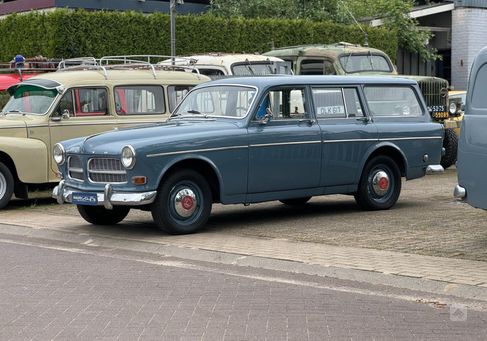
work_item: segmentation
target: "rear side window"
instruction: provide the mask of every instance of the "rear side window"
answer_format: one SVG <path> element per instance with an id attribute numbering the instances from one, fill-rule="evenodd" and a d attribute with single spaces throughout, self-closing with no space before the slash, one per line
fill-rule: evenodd
<path id="1" fill-rule="evenodd" d="M 407 86 L 365 86 L 365 96 L 372 116 L 393 116 L 416 117 L 423 115 L 420 104 L 413 89 Z"/>
<path id="2" fill-rule="evenodd" d="M 173 112 L 175 108 L 181 101 L 184 97 L 193 87 L 192 85 L 179 85 L 177 86 L 168 86 L 168 94 L 169 108 L 170 112 Z"/>
<path id="3" fill-rule="evenodd" d="M 473 89 L 472 98 L 472 108 L 479 109 L 487 109 L 487 94 L 486 90 L 487 84 L 487 64 L 485 64 L 478 70 Z"/>
<path id="4" fill-rule="evenodd" d="M 317 118 L 336 118 L 359 117 L 363 116 L 363 110 L 358 96 L 357 89 L 353 88 L 313 88 L 312 90 L 314 106 L 315 106 L 315 111 Z"/>
<path id="5" fill-rule="evenodd" d="M 163 114 L 165 111 L 163 87 L 161 86 L 139 85 L 141 86 L 123 86 L 115 87 L 115 107 L 118 115 L 146 115 Z"/>

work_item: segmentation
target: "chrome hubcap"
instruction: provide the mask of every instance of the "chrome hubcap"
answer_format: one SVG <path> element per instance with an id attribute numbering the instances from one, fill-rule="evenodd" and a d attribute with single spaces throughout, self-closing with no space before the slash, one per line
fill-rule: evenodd
<path id="1" fill-rule="evenodd" d="M 0 199 L 4 197 L 6 195 L 7 187 L 7 182 L 5 177 L 4 174 L 0 173 Z"/>
<path id="2" fill-rule="evenodd" d="M 184 218 L 190 217 L 195 211 L 198 205 L 196 194 L 189 188 L 185 188 L 178 191 L 174 197 L 174 205 L 176 213 L 180 216 Z"/>
<path id="3" fill-rule="evenodd" d="M 388 174 L 384 171 L 379 171 L 374 174 L 374 175 L 372 179 L 372 188 L 376 195 L 382 196 L 385 195 L 388 191 L 390 187 L 390 180 Z"/>

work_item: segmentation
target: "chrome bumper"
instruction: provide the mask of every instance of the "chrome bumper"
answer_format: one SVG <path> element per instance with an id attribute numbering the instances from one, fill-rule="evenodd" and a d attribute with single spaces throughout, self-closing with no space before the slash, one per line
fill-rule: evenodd
<path id="1" fill-rule="evenodd" d="M 464 199 L 466 196 L 466 189 L 457 184 L 454 189 L 454 194 L 453 192 L 454 197 L 460 199 Z"/>
<path id="2" fill-rule="evenodd" d="M 444 172 L 444 168 L 440 165 L 429 165 L 427 168 L 426 172 L 429 174 L 436 173 L 440 173 Z"/>
<path id="3" fill-rule="evenodd" d="M 154 201 L 158 191 L 141 192 L 139 193 L 117 192 L 113 192 L 112 185 L 106 183 L 103 193 L 97 193 L 97 206 L 103 206 L 107 209 L 111 209 L 115 206 L 140 206 L 150 204 Z M 61 180 L 58 186 L 53 189 L 52 197 L 56 199 L 59 204 L 68 203 L 72 203 L 72 194 L 76 192 L 84 192 L 81 190 L 77 190 L 66 187 L 64 180 Z"/>

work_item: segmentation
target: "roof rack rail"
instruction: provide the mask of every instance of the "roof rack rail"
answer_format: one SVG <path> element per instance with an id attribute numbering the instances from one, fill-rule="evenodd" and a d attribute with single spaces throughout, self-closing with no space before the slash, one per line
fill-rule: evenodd
<path id="1" fill-rule="evenodd" d="M 64 70 L 72 67 L 83 66 L 91 66 L 98 65 L 98 61 L 93 57 L 76 57 L 78 58 L 73 58 L 65 59 L 61 60 L 58 65 L 58 70 Z"/>

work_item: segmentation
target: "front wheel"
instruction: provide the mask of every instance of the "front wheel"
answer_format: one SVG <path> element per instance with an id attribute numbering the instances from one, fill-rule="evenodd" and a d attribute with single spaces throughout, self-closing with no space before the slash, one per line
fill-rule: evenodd
<path id="1" fill-rule="evenodd" d="M 93 206 L 77 205 L 78 211 L 83 218 L 88 222 L 95 225 L 114 225 L 118 223 L 124 219 L 128 215 L 130 208 L 123 206 L 117 206 L 110 210 L 107 209 L 101 206 Z"/>
<path id="2" fill-rule="evenodd" d="M 158 193 L 151 210 L 154 221 L 157 226 L 164 231 L 171 234 L 186 234 L 195 232 L 203 226 L 207 221 L 211 211 L 212 203 L 212 196 L 210 187 L 204 177 L 200 174 L 191 170 L 181 170 L 170 175 L 159 188 Z"/>
<path id="3" fill-rule="evenodd" d="M 14 179 L 12 174 L 7 166 L 0 162 L 0 209 L 4 208 L 7 205 L 11 198 L 14 190 Z"/>
<path id="4" fill-rule="evenodd" d="M 388 209 L 395 204 L 399 197 L 401 189 L 401 178 L 399 169 L 394 160 L 386 156 L 378 156 L 368 161 L 362 173 L 357 193 L 355 195 L 355 199 L 357 203 L 362 209 L 369 210 L 383 210 Z"/>

